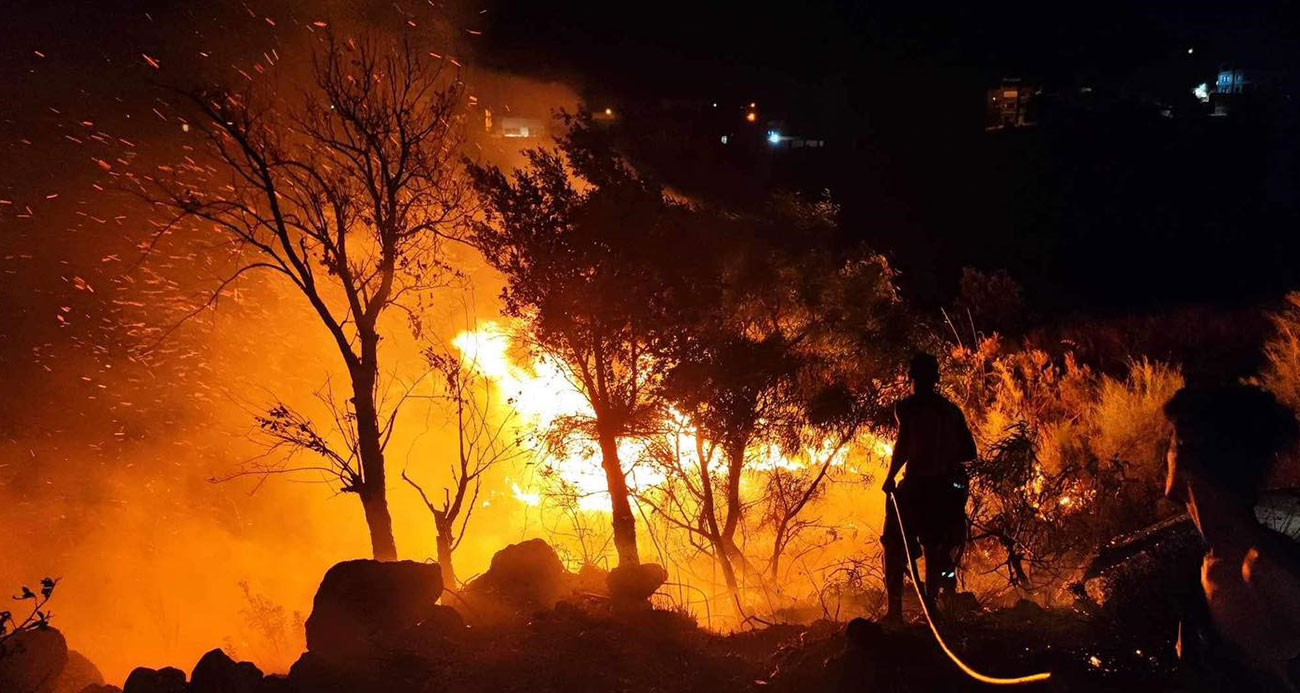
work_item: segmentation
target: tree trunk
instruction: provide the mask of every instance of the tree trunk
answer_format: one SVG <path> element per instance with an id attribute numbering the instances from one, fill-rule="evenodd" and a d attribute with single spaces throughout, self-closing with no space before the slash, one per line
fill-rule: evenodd
<path id="1" fill-rule="evenodd" d="M 440 568 L 445 589 L 456 590 L 459 586 L 453 566 L 452 548 L 453 540 L 453 529 L 449 523 L 435 520 L 436 528 L 436 547 L 437 561 Z"/>
<path id="2" fill-rule="evenodd" d="M 356 431 L 363 485 L 359 490 L 371 539 L 373 558 L 380 561 L 397 561 L 397 553 L 387 501 L 384 457 L 378 413 L 375 401 L 375 385 L 378 373 L 377 362 L 373 355 L 374 347 L 367 348 L 363 345 L 362 365 L 352 373 L 354 411 L 356 416 Z"/>
<path id="3" fill-rule="evenodd" d="M 747 615 L 743 611 L 740 600 L 740 592 L 734 566 L 728 554 L 728 549 L 722 542 L 720 537 L 715 537 L 713 541 L 715 556 L 718 564 L 722 571 L 726 586 L 733 599 L 733 604 L 739 618 L 745 619 Z"/>
<path id="4" fill-rule="evenodd" d="M 696 448 L 697 457 L 700 461 L 700 492 L 704 530 L 714 549 L 714 557 L 722 571 L 726 585 L 732 597 L 739 618 L 746 618 L 740 606 L 740 594 L 732 559 L 732 550 L 718 525 L 713 486 L 709 467 L 704 451 L 702 438 L 697 437 Z M 730 529 L 734 532 L 734 526 Z"/>
<path id="5" fill-rule="evenodd" d="M 727 464 L 726 511 L 724 525 L 720 534 L 721 548 L 730 561 L 739 564 L 742 570 L 749 572 L 748 564 L 735 541 L 735 536 L 743 511 L 740 495 L 740 487 L 745 455 L 745 444 L 732 444 L 726 452 Z"/>
<path id="6" fill-rule="evenodd" d="M 601 430 L 598 435 L 602 456 L 602 464 L 607 480 L 607 485 L 611 498 L 613 538 L 618 557 L 618 566 L 639 564 L 634 514 L 631 507 L 626 479 L 618 457 L 616 437 Z"/>
<path id="7" fill-rule="evenodd" d="M 377 493 L 371 489 L 368 481 L 367 488 L 361 492 L 361 498 L 372 545 L 372 553 L 375 560 L 382 561 L 397 561 L 397 552 L 393 534 L 391 518 L 388 508 L 385 492 L 381 485 Z"/>

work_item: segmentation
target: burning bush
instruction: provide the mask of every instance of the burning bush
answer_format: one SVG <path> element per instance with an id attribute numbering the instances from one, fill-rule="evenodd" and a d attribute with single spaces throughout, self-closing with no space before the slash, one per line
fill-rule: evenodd
<path id="1" fill-rule="evenodd" d="M 1262 384 L 1276 395 L 1280 401 L 1294 410 L 1300 411 L 1300 292 L 1292 292 L 1286 296 L 1286 306 L 1271 317 L 1275 333 L 1265 346 L 1266 366 L 1262 375 Z"/>
<path id="2" fill-rule="evenodd" d="M 1050 601 L 1074 574 L 1074 563 L 1102 540 L 1141 528 L 1160 518 L 1162 459 L 1169 432 L 1160 408 L 1184 382 L 1177 367 L 1144 359 L 1131 361 L 1122 379 L 1098 373 L 1067 352 L 1057 359 L 1033 347 L 1013 351 L 996 336 L 981 341 L 976 349 L 957 348 L 952 355 L 952 387 L 969 418 L 981 448 L 981 458 L 972 467 L 972 536 L 975 546 L 967 573 L 993 567 L 1006 579 L 1000 588 L 1013 587 L 1024 593 L 1029 590 Z"/>

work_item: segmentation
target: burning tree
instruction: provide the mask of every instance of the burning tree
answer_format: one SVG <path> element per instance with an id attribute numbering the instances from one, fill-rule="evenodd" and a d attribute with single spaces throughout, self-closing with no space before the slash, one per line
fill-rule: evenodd
<path id="1" fill-rule="evenodd" d="M 835 464 L 880 409 L 884 386 L 890 382 L 906 337 L 890 271 L 883 258 L 865 249 L 836 250 L 836 207 L 825 199 L 810 203 L 795 196 L 777 196 L 759 218 L 716 217 L 706 224 L 718 239 L 708 247 L 716 253 L 711 268 L 717 276 L 693 295 L 701 304 L 672 329 L 691 337 L 674 340 L 673 366 L 662 383 L 663 396 L 684 419 L 664 436 L 652 438 L 646 448 L 665 474 L 665 482 L 639 496 L 674 528 L 684 531 L 693 547 L 714 558 L 732 595 L 739 597 L 739 577 L 747 576 L 764 583 L 776 583 L 787 548 L 817 521 L 807 513 L 824 493 Z M 747 555 L 742 536 L 771 537 L 771 546 L 759 562 Z M 742 494 L 742 481 L 748 476 L 762 489 L 759 496 Z M 748 512 L 757 505 L 763 512 L 747 527 Z M 770 464 L 773 452 L 791 464 Z"/>
<path id="2" fill-rule="evenodd" d="M 741 479 L 754 443 L 765 438 L 788 394 L 786 387 L 798 369 L 795 360 L 781 340 L 774 338 L 759 342 L 739 336 L 700 335 L 700 341 L 694 345 L 692 357 L 676 366 L 665 381 L 665 393 L 686 419 L 677 435 L 653 438 L 648 448 L 651 457 L 665 470 L 666 482 L 643 498 L 673 525 L 689 533 L 691 541 L 714 558 L 733 597 L 739 595 L 737 572 L 748 572 L 749 564 L 736 538 L 747 506 L 741 494 Z M 695 443 L 684 455 L 679 442 L 684 438 Z"/>
<path id="3" fill-rule="evenodd" d="M 212 163 L 188 163 L 152 188 L 151 200 L 175 212 L 173 223 L 160 230 L 160 238 L 184 220 L 198 221 L 224 235 L 237 267 L 195 312 L 212 305 L 236 279 L 255 270 L 266 270 L 287 280 L 307 301 L 336 346 L 349 378 L 346 401 L 333 403 L 346 448 L 333 452 L 306 419 L 290 412 L 275 410 L 267 417 L 275 441 L 322 454 L 344 490 L 359 495 L 377 560 L 397 558 L 387 501 L 384 459 L 396 409 L 381 411 L 381 319 L 392 308 L 407 309 L 446 275 L 438 254 L 442 242 L 466 212 L 466 187 L 459 173 L 459 119 L 463 87 L 453 70 L 425 58 L 406 41 L 336 40 L 331 36 L 313 59 L 313 79 L 298 101 L 255 86 L 241 92 L 217 86 L 191 94 Z M 255 469 L 253 473 L 293 471 L 282 467 Z"/>
<path id="4" fill-rule="evenodd" d="M 474 237 L 489 263 L 505 275 L 504 312 L 523 321 L 535 350 L 557 361 L 590 406 L 592 417 L 567 417 L 552 440 L 578 435 L 597 442 L 611 500 L 614 541 L 620 565 L 639 564 L 635 518 L 618 445 L 621 438 L 651 430 L 662 417 L 655 389 L 669 365 L 665 331 L 656 328 L 677 319 L 685 295 L 696 288 L 689 277 L 691 235 L 685 232 L 686 208 L 669 200 L 660 187 L 624 164 L 582 116 L 568 119 L 574 130 L 560 141 L 560 151 L 530 150 L 527 154 L 529 165 L 508 177 L 496 167 L 471 166 L 471 175 L 487 206 L 486 220 L 476 225 Z"/>
<path id="5" fill-rule="evenodd" d="M 526 453 L 514 432 L 514 417 L 510 412 L 494 416 L 496 406 L 493 385 L 472 362 L 467 363 L 455 355 L 430 348 L 425 355 L 444 383 L 442 397 L 448 404 L 454 420 L 456 439 L 455 455 L 449 466 L 451 487 L 443 489 L 443 500 L 436 504 L 420 485 L 403 470 L 401 478 L 417 491 L 434 518 L 436 534 L 436 553 L 445 586 L 453 587 L 459 584 L 453 566 L 453 553 L 463 539 L 478 498 L 484 473 L 498 464 L 516 459 Z"/>

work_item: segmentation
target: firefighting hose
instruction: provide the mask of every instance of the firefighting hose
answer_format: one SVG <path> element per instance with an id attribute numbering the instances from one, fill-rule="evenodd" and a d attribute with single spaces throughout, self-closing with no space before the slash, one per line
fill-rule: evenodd
<path id="1" fill-rule="evenodd" d="M 929 611 L 926 598 L 922 593 L 915 563 L 911 555 L 910 546 L 899 506 L 893 491 L 886 493 L 893 506 L 901 535 L 912 583 L 918 597 L 923 614 L 934 638 L 942 650 L 955 665 L 968 676 L 980 682 L 993 685 L 1018 685 L 1042 682 L 1051 678 L 1051 672 L 1045 672 L 1018 677 L 1008 678 L 987 676 L 973 669 L 959 658 L 948 646 L 939 632 Z"/>

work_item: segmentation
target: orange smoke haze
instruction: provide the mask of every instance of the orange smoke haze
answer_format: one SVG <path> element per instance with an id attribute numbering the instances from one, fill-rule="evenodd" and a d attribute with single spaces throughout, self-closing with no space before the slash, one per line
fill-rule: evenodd
<path id="1" fill-rule="evenodd" d="M 194 245 L 169 248 L 137 267 L 133 263 L 155 217 L 137 201 L 106 192 L 117 173 L 140 162 L 187 156 L 192 143 L 161 101 L 123 131 L 96 139 L 104 126 L 76 118 L 71 145 L 62 124 L 49 133 L 81 167 L 66 171 L 62 197 L 32 188 L 50 202 L 3 244 L 11 301 L 31 304 L 0 353 L 13 368 L 10 396 L 0 406 L 0 589 L 14 589 L 48 575 L 62 579 L 51 604 L 55 625 L 115 683 L 136 666 L 191 668 L 203 652 L 219 646 L 270 671 L 285 671 L 303 649 L 301 625 L 320 577 L 331 564 L 371 553 L 360 503 L 318 474 L 238 476 L 240 470 L 267 453 L 252 418 L 280 400 L 320 422 L 329 419 L 316 394 L 347 380 L 328 334 L 293 289 L 268 277 L 251 279 L 224 293 L 219 304 L 159 339 L 192 301 L 224 274 L 224 261 Z M 535 362 L 512 342 L 512 325 L 498 314 L 499 280 L 470 249 L 452 248 L 452 263 L 466 275 L 466 286 L 443 290 L 426 322 L 426 341 L 417 341 L 398 312 L 389 315 L 381 355 L 389 404 L 408 394 L 387 449 L 390 505 L 399 552 L 405 559 L 428 560 L 434 556 L 434 521 L 416 493 L 400 481 L 402 469 L 435 493 L 446 481 L 455 428 L 436 399 L 423 350 L 432 342 L 451 345 L 482 370 L 528 430 L 543 428 L 558 415 L 583 412 L 585 404 L 554 363 Z M 534 535 L 549 539 L 572 566 L 612 558 L 602 473 L 589 452 L 559 460 L 532 455 L 488 472 L 466 539 L 456 553 L 458 575 L 466 579 L 484 570 L 495 550 Z M 868 438 L 835 459 L 836 478 L 807 517 L 811 522 L 776 581 L 746 580 L 745 601 L 768 614 L 814 598 L 839 610 L 838 596 L 825 594 L 841 561 L 874 552 L 884 497 L 861 486 L 888 452 L 888 442 Z M 485 109 L 546 121 L 556 109 L 574 110 L 579 98 L 568 86 L 466 67 L 469 155 L 507 168 L 520 164 L 520 148 L 550 141 L 493 137 L 485 131 Z M 638 518 L 644 556 L 670 567 L 669 599 L 692 610 L 704 624 L 724 629 L 737 621 L 714 565 L 646 508 Z M 753 471 L 743 490 L 750 500 L 762 494 L 766 470 L 802 468 L 809 459 L 755 449 Z M 641 491 L 651 490 L 663 473 L 636 462 L 629 479 Z M 250 73 L 276 75 L 290 47 L 287 43 Z M 767 538 L 754 528 L 745 543 L 761 559 Z M 67 233 L 47 238 L 44 232 L 62 225 Z M 642 457 L 631 442 L 625 459 Z"/>
<path id="2" fill-rule="evenodd" d="M 329 337 L 300 296 L 276 280 L 254 276 L 227 292 L 217 305 L 155 342 L 179 315 L 178 306 L 213 286 L 223 265 L 192 247 L 171 248 L 132 268 L 153 215 L 137 201 L 111 193 L 111 175 L 124 165 L 100 153 L 85 170 L 73 168 L 61 183 L 77 193 L 51 199 L 31 223 L 28 251 L 7 238 L 5 263 L 14 290 L 35 302 L 30 348 L 18 353 L 10 397 L 0 407 L 0 586 L 15 590 L 46 575 L 62 578 L 51 606 L 55 625 L 115 683 L 136 666 L 192 666 L 203 652 L 220 646 L 271 671 L 285 671 L 303 649 L 301 624 L 321 574 L 336 561 L 369 555 L 370 548 L 359 502 L 316 475 L 227 478 L 266 452 L 252 418 L 279 400 L 327 422 L 316 392 L 347 380 Z M 447 481 L 448 415 L 434 401 L 413 399 L 405 405 L 388 450 L 390 501 L 399 549 L 405 559 L 429 560 L 434 554 L 434 526 L 429 512 L 398 476 L 402 469 L 435 490 Z M 523 472 L 501 469 L 488 477 L 466 541 L 457 553 L 462 577 L 481 572 L 495 550 L 528 534 L 505 477 Z M 434 338 L 447 343 L 477 318 L 495 318 L 498 280 L 472 252 L 454 248 L 454 262 L 474 289 L 446 291 L 429 317 Z M 393 315 L 383 349 L 390 393 L 433 386 L 421 350 L 401 316 Z M 473 95 L 478 84 L 509 94 L 544 117 L 553 109 L 574 109 L 578 98 L 566 87 L 480 71 L 466 77 Z M 503 142 L 471 128 L 472 156 L 509 166 L 532 141 Z M 176 122 L 157 127 L 155 143 L 123 138 L 160 159 L 185 145 Z M 67 225 L 67 239 L 41 239 L 41 229 Z"/>

